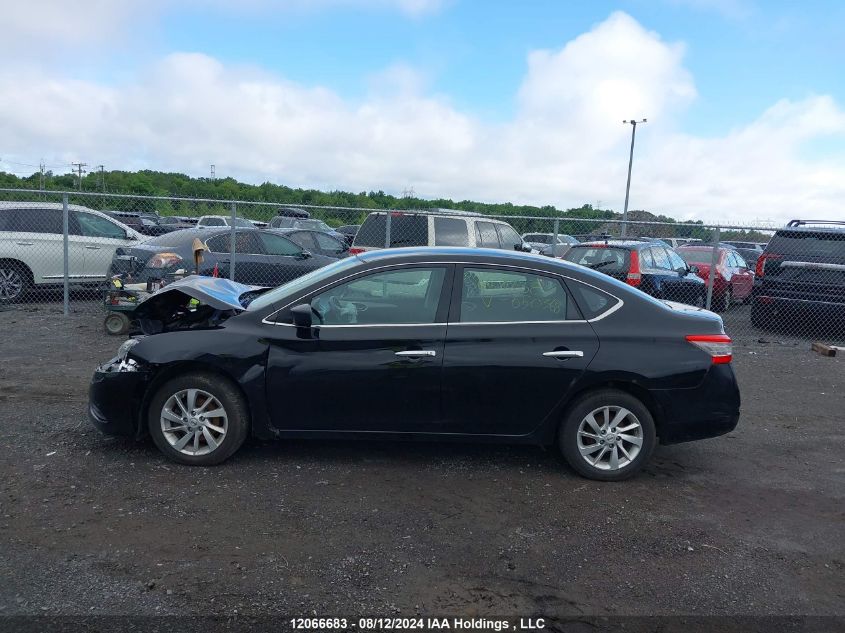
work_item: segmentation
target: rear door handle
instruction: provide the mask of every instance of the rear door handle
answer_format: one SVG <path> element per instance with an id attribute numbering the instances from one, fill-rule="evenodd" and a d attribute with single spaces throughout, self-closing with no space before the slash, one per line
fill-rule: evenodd
<path id="1" fill-rule="evenodd" d="M 395 356 L 406 357 L 436 357 L 436 351 L 432 350 L 408 350 L 406 351 L 401 351 L 395 352 Z"/>
<path id="2" fill-rule="evenodd" d="M 100 250 L 101 247 L 93 245 L 85 245 L 84 247 L 85 249 L 94 250 Z"/>
<path id="3" fill-rule="evenodd" d="M 31 246 L 35 244 L 32 242 L 16 242 L 16 245 L 23 246 Z"/>
<path id="4" fill-rule="evenodd" d="M 554 351 L 544 352 L 543 356 L 547 357 L 558 358 L 583 357 L 585 352 L 581 351 L 563 350 L 565 351 Z"/>

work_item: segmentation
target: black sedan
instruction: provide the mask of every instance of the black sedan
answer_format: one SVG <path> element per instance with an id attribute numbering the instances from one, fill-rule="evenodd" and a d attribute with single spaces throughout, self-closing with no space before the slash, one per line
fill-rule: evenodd
<path id="1" fill-rule="evenodd" d="M 110 275 L 123 274 L 128 282 L 145 282 L 152 279 L 169 279 L 178 274 L 196 274 L 229 278 L 232 263 L 231 240 L 232 228 L 211 227 L 179 230 L 150 239 L 133 246 L 118 248 L 112 260 Z M 286 237 L 268 231 L 238 228 L 235 234 L 235 280 L 247 284 L 277 286 L 334 261 L 335 259 L 311 253 Z M 195 250 L 200 251 L 199 267 L 195 263 Z"/>
<path id="2" fill-rule="evenodd" d="M 562 259 L 588 267 L 620 280 L 656 298 L 680 302 L 700 307 L 705 304 L 706 284 L 698 275 L 697 267 L 688 265 L 673 249 L 658 241 L 637 240 L 601 240 L 574 245 L 562 255 Z"/>
<path id="3" fill-rule="evenodd" d="M 346 257 L 349 255 L 349 246 L 346 241 L 338 238 L 331 234 L 321 231 L 306 229 L 291 229 L 268 229 L 275 233 L 288 238 L 310 252 L 335 259 Z"/>
<path id="4" fill-rule="evenodd" d="M 261 438 L 439 438 L 557 445 L 570 465 L 585 477 L 614 481 L 631 476 L 647 462 L 657 442 L 674 443 L 721 435 L 736 428 L 741 398 L 731 365 L 731 343 L 718 316 L 700 309 L 656 300 L 610 277 L 547 257 L 485 249 L 443 248 L 405 248 L 375 251 L 344 259 L 273 290 L 242 286 L 224 279 L 188 278 L 165 288 L 137 307 L 148 331 L 160 333 L 125 341 L 115 358 L 96 369 L 90 389 L 89 417 L 102 432 L 140 437 L 149 433 L 162 452 L 177 462 L 198 465 L 218 464 L 233 454 L 249 435 Z"/>

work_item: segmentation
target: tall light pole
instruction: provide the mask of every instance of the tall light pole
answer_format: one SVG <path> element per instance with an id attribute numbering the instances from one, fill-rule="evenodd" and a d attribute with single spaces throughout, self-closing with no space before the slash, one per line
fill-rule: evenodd
<path id="1" fill-rule="evenodd" d="M 626 237 L 627 231 L 627 218 L 631 177 L 633 155 L 636 130 L 636 126 L 642 123 L 646 123 L 647 119 L 638 120 L 624 120 L 623 124 L 632 124 L 632 134 L 629 161 L 625 199 L 623 213 L 623 221 L 621 233 L 621 237 Z"/>

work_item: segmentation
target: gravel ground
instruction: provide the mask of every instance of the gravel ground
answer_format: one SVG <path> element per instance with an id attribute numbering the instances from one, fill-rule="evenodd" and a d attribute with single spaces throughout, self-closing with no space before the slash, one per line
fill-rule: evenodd
<path id="1" fill-rule="evenodd" d="M 843 412 L 845 408 L 845 358 L 825 358 L 811 352 L 807 340 L 753 332 L 737 340 L 735 364 L 744 400 L 739 429 L 719 439 L 659 448 L 651 465 L 633 481 L 607 485 L 578 478 L 553 453 L 530 447 L 382 442 L 325 442 L 249 443 L 229 462 L 213 469 L 193 469 L 166 462 L 151 444 L 105 438 L 90 426 L 85 413 L 88 381 L 95 364 L 112 356 L 120 341 L 102 334 L 99 314 L 84 313 L 62 318 L 51 305 L 34 305 L 0 313 L 0 418 L 5 424 L 0 461 L 0 614 L 174 614 L 259 615 L 356 614 L 533 615 L 845 615 Z M 725 323 L 747 318 L 745 307 L 729 313 Z"/>

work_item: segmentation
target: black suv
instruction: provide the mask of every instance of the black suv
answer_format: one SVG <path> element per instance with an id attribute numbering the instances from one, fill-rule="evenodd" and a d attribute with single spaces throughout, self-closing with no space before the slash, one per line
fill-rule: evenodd
<path id="1" fill-rule="evenodd" d="M 759 327 L 780 325 L 784 320 L 797 317 L 816 321 L 816 325 L 832 325 L 845 317 L 845 221 L 814 221 L 792 220 L 772 237 L 757 261 L 754 294 L 751 315 L 752 324 Z"/>
<path id="2" fill-rule="evenodd" d="M 705 283 L 697 274 L 697 267 L 688 265 L 673 249 L 657 242 L 634 240 L 614 240 L 596 241 L 574 245 L 562 256 L 564 260 L 579 264 L 614 277 L 659 299 L 668 300 L 696 306 L 703 306 L 705 298 Z"/>

